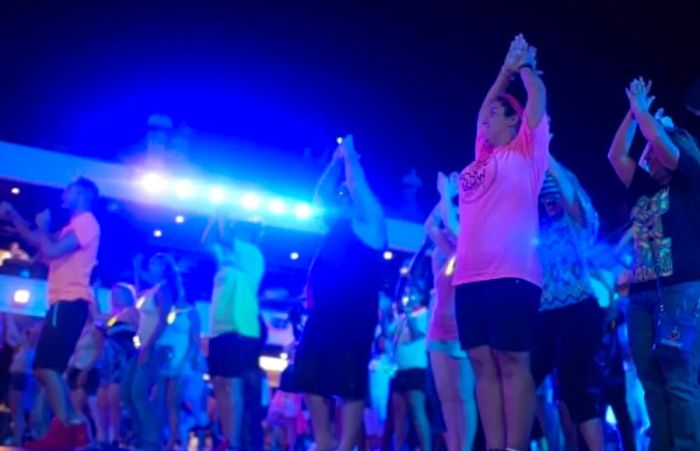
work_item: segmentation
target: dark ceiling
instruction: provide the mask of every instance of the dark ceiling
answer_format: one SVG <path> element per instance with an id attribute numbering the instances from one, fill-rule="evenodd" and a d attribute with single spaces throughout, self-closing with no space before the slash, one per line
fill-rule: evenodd
<path id="1" fill-rule="evenodd" d="M 175 2 L 45 2 L 5 1 L 0 7 L 0 139 L 116 160 L 143 139 L 148 115 L 160 111 L 191 127 L 197 135 L 211 137 L 189 151 L 188 161 L 211 172 L 224 172 L 289 191 L 310 192 L 316 168 L 302 174 L 290 163 L 300 160 L 305 148 L 318 156 L 340 133 L 353 132 L 375 185 L 387 204 L 400 203 L 397 192 L 402 174 L 416 166 L 425 183 L 424 197 L 431 198 L 435 171 L 458 169 L 472 158 L 473 120 L 478 104 L 498 70 L 511 37 L 520 31 L 539 48 L 540 65 L 545 72 L 554 134 L 552 152 L 579 174 L 608 222 L 615 223 L 622 193 L 604 159 L 608 143 L 627 107 L 623 88 L 636 75 L 651 77 L 659 100 L 679 123 L 697 131 L 700 120 L 684 112 L 683 93 L 700 74 L 699 10 L 696 3 L 574 2 L 188 2 L 186 7 Z M 250 144 L 250 151 L 232 149 L 223 143 L 233 139 Z"/>

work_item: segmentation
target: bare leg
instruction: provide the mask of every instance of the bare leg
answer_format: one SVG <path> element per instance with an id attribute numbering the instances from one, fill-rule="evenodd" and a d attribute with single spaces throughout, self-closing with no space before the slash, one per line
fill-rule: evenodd
<path id="1" fill-rule="evenodd" d="M 341 417 L 341 425 L 342 433 L 338 449 L 341 451 L 352 451 L 355 447 L 361 434 L 364 411 L 364 400 L 346 400 L 342 402 Z"/>
<path id="2" fill-rule="evenodd" d="M 110 442 L 110 409 L 108 395 L 108 385 L 103 386 L 99 387 L 97 394 L 97 418 L 95 418 L 96 432 L 96 442 Z"/>
<path id="3" fill-rule="evenodd" d="M 47 399 L 55 418 L 64 424 L 68 424 L 71 421 L 76 419 L 75 411 L 69 399 L 69 390 L 62 375 L 55 371 L 48 369 L 40 368 L 35 370 L 35 376 L 45 391 Z"/>
<path id="4" fill-rule="evenodd" d="M 333 440 L 330 421 L 330 400 L 317 395 L 306 394 L 306 403 L 310 412 L 316 445 L 316 451 L 331 451 L 333 448 Z"/>
<path id="5" fill-rule="evenodd" d="M 223 434 L 229 442 L 231 446 L 236 447 L 241 446 L 241 432 L 244 406 L 243 399 L 243 387 L 241 379 L 234 379 L 219 377 L 214 377 L 214 388 Z"/>
<path id="6" fill-rule="evenodd" d="M 503 393 L 503 403 L 505 414 L 506 432 L 506 447 L 521 450 L 527 449 L 532 429 L 536 411 L 536 397 L 534 383 L 529 365 L 529 353 L 523 352 L 494 351 L 493 352 L 496 359 L 501 377 L 501 382 Z"/>
<path id="7" fill-rule="evenodd" d="M 488 449 L 495 449 L 506 448 L 506 423 L 504 411 L 504 394 L 501 383 L 499 368 L 489 346 L 480 346 L 467 351 L 476 377 L 476 390 L 479 412 L 483 427 Z"/>
<path id="8" fill-rule="evenodd" d="M 9 405 L 11 413 L 13 425 L 13 442 L 15 446 L 21 446 L 24 435 L 25 425 L 25 419 L 24 410 L 22 404 L 22 392 L 17 390 L 10 390 L 8 397 Z"/>
<path id="9" fill-rule="evenodd" d="M 166 383 L 166 403 L 168 418 L 168 424 L 170 432 L 169 438 L 165 448 L 168 449 L 174 449 L 180 436 L 179 424 L 180 406 L 181 397 L 179 380 L 176 378 L 169 378 Z"/>
<path id="10" fill-rule="evenodd" d="M 603 451 L 605 447 L 604 432 L 603 421 L 599 418 L 593 418 L 595 419 L 588 420 L 578 424 L 578 429 L 583 437 L 590 451 Z"/>
<path id="11" fill-rule="evenodd" d="M 576 428 L 572 421 L 566 404 L 562 402 L 558 402 L 558 406 L 565 439 L 565 451 L 579 451 L 579 446 L 577 432 Z"/>
<path id="12" fill-rule="evenodd" d="M 432 451 L 432 433 L 426 410 L 426 402 L 425 393 L 421 391 L 409 391 L 407 394 L 411 416 L 419 439 L 422 451 Z"/>
<path id="13" fill-rule="evenodd" d="M 391 403 L 393 414 L 394 446 L 394 450 L 402 450 L 408 437 L 408 429 L 406 419 L 408 412 L 408 402 L 403 393 L 393 392 L 391 396 Z"/>
<path id="14" fill-rule="evenodd" d="M 120 399 L 120 386 L 117 384 L 110 384 L 107 388 L 107 397 L 109 417 L 109 423 L 107 440 L 111 442 L 121 440 L 121 417 L 122 415 Z"/>

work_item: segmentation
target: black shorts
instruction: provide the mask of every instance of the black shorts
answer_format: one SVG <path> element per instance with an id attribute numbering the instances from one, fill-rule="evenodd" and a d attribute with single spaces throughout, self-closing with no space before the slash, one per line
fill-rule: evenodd
<path id="1" fill-rule="evenodd" d="M 397 371 L 391 382 L 391 392 L 404 393 L 411 391 L 417 391 L 426 392 L 427 380 L 427 376 L 426 369 L 422 368 L 414 368 Z"/>
<path id="2" fill-rule="evenodd" d="M 477 282 L 456 286 L 456 315 L 461 346 L 466 350 L 481 346 L 488 346 L 496 350 L 511 352 L 530 352 L 534 337 L 534 330 L 540 303 L 541 289 L 532 283 L 519 279 L 497 279 L 489 281 Z"/>
<path id="3" fill-rule="evenodd" d="M 90 396 L 94 396 L 96 393 L 100 383 L 100 374 L 98 369 L 94 368 L 88 371 L 84 384 L 79 384 L 78 377 L 82 370 L 72 367 L 68 370 L 67 377 L 67 381 L 70 389 L 73 390 L 82 389 Z"/>
<path id="4" fill-rule="evenodd" d="M 34 365 L 34 369 L 46 369 L 53 370 L 59 373 L 64 373 L 85 325 L 88 316 L 89 302 L 85 300 L 77 300 L 73 301 L 60 301 L 51 305 L 46 315 L 40 338 L 36 350 Z"/>
<path id="5" fill-rule="evenodd" d="M 258 368 L 261 345 L 259 339 L 242 336 L 236 333 L 224 333 L 210 339 L 209 343 L 208 360 L 209 373 L 211 377 L 240 378 L 250 371 Z"/>

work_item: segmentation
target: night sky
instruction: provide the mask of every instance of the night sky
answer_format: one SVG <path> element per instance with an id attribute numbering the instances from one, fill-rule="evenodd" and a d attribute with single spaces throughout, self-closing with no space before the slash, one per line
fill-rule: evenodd
<path id="1" fill-rule="evenodd" d="M 204 169 L 309 195 L 314 179 L 293 177 L 284 161 L 300 159 L 305 147 L 318 154 L 339 135 L 352 131 L 374 184 L 387 202 L 394 202 L 402 174 L 415 166 L 426 184 L 425 196 L 432 198 L 436 170 L 457 170 L 473 158 L 474 118 L 480 102 L 499 69 L 511 38 L 520 31 L 539 49 L 539 63 L 545 73 L 554 138 L 551 152 L 578 174 L 609 224 L 616 222 L 622 193 L 606 160 L 607 147 L 627 108 L 624 88 L 634 76 L 643 75 L 653 79 L 658 104 L 664 106 L 677 122 L 698 133 L 700 120 L 683 110 L 684 92 L 700 74 L 700 8 L 682 5 L 647 7 L 641 3 L 613 2 L 605 8 L 576 2 L 552 2 L 546 6 L 529 2 L 492 2 L 461 2 L 453 5 L 441 2 L 316 2 L 250 2 L 234 7 L 231 2 L 177 6 L 170 2 L 111 2 L 90 2 L 70 8 L 61 2 L 5 2 L 0 7 L 0 139 L 113 160 L 144 137 L 147 116 L 160 111 L 188 124 L 197 133 L 254 143 L 279 155 L 277 163 L 250 152 L 233 152 L 214 146 L 193 149 L 188 160 Z"/>

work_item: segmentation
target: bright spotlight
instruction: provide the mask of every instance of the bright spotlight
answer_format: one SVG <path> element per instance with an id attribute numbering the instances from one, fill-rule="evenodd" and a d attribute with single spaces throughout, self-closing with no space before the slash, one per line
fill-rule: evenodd
<path id="1" fill-rule="evenodd" d="M 300 219 L 307 219 L 311 217 L 312 215 L 312 209 L 310 205 L 306 204 L 298 204 L 295 210 L 296 217 Z"/>
<path id="2" fill-rule="evenodd" d="M 181 224 L 185 222 L 185 217 L 182 215 L 178 215 L 175 217 L 175 221 L 177 224 Z"/>
<path id="3" fill-rule="evenodd" d="M 24 289 L 18 289 L 20 290 L 16 290 L 14 294 L 13 299 L 16 304 L 26 304 L 29 302 L 30 298 L 30 293 L 28 290 Z"/>
<path id="4" fill-rule="evenodd" d="M 223 188 L 219 187 L 214 187 L 209 190 L 209 197 L 210 201 L 216 204 L 220 204 L 221 203 L 225 200 L 226 194 Z"/>
<path id="5" fill-rule="evenodd" d="M 336 140 L 337 144 L 340 145 L 343 143 L 343 137 L 338 137 Z"/>
<path id="6" fill-rule="evenodd" d="M 383 258 L 388 261 L 393 259 L 394 256 L 392 251 L 391 251 L 388 250 L 383 253 Z"/>
<path id="7" fill-rule="evenodd" d="M 244 208 L 248 210 L 256 210 L 259 208 L 261 201 L 259 197 L 252 193 L 248 193 L 243 196 L 241 201 Z"/>
<path id="8" fill-rule="evenodd" d="M 286 207 L 283 201 L 279 199 L 275 199 L 270 202 L 269 207 L 271 213 L 278 215 L 280 215 L 284 213 L 286 209 Z"/>
<path id="9" fill-rule="evenodd" d="M 156 173 L 147 173 L 141 180 L 141 185 L 145 191 L 151 194 L 155 194 L 161 192 L 165 189 L 167 183 L 165 179 L 160 175 Z"/>
<path id="10" fill-rule="evenodd" d="M 286 360 L 279 358 L 267 356 L 259 356 L 259 367 L 264 370 L 274 372 L 281 372 L 285 370 L 289 363 Z"/>
<path id="11" fill-rule="evenodd" d="M 195 190 L 194 185 L 191 181 L 187 180 L 179 180 L 175 186 L 175 192 L 177 196 L 184 199 L 187 198 L 191 198 L 193 195 Z"/>
<path id="12" fill-rule="evenodd" d="M 21 191 L 20 192 L 20 188 L 16 187 L 14 187 L 11 189 L 11 193 L 14 195 L 19 195 Z"/>
<path id="13" fill-rule="evenodd" d="M 299 253 L 297 252 L 294 252 L 290 253 L 290 259 L 294 261 L 298 260 L 300 257 Z"/>
<path id="14" fill-rule="evenodd" d="M 153 236 L 156 238 L 158 238 L 162 237 L 163 233 L 160 229 L 157 229 L 153 231 Z"/>
<path id="15" fill-rule="evenodd" d="M 400 275 L 402 276 L 406 276 L 409 274 L 410 270 L 411 269 L 407 266 L 404 266 L 400 268 Z"/>

